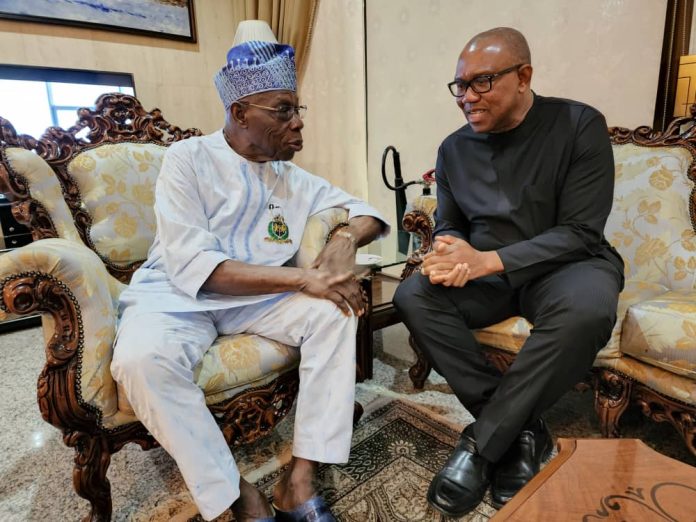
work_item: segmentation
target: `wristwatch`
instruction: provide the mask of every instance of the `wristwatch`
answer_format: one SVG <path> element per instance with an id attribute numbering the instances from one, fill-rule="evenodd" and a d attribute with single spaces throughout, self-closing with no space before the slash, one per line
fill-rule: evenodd
<path id="1" fill-rule="evenodd" d="M 357 245 L 357 241 L 356 239 L 351 232 L 342 229 L 335 232 L 334 235 L 346 238 L 355 246 Z"/>

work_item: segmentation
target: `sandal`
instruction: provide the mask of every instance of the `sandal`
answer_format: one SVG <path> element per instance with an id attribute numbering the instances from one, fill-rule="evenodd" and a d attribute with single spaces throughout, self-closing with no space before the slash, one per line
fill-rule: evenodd
<path id="1" fill-rule="evenodd" d="M 336 522 L 336 519 L 331 512 L 322 497 L 317 495 L 304 502 L 292 511 L 281 511 L 277 506 L 272 505 L 276 512 L 276 516 L 275 520 L 279 522 Z"/>

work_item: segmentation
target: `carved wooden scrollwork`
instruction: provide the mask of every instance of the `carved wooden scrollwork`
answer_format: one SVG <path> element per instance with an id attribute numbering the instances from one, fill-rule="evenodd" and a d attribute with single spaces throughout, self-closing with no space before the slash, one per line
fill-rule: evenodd
<path id="1" fill-rule="evenodd" d="M 75 448 L 75 453 L 73 473 L 73 485 L 78 495 L 90 501 L 91 507 L 90 514 L 83 520 L 93 522 L 107 522 L 111 520 L 112 506 L 110 483 L 106 475 L 111 459 L 111 454 L 107 438 L 100 436 L 94 436 L 84 432 L 69 432 L 64 437 L 64 443 L 69 447 Z"/>
<path id="2" fill-rule="evenodd" d="M 406 262 L 406 265 L 401 275 L 402 280 L 408 277 L 421 266 L 423 256 L 432 249 L 433 224 L 431 218 L 424 212 L 420 210 L 412 210 L 404 215 L 402 222 L 405 230 L 409 232 L 417 234 L 420 240 L 420 247 L 411 254 Z"/>
<path id="3" fill-rule="evenodd" d="M 599 418 L 602 435 L 609 438 L 618 437 L 620 436 L 618 425 L 618 420 L 628 406 L 632 388 L 633 382 L 630 378 L 609 369 L 603 368 L 597 368 L 595 371 L 595 381 L 594 385 L 595 395 L 595 410 Z"/>
<path id="4" fill-rule="evenodd" d="M 432 368 L 429 362 L 421 351 L 412 335 L 409 335 L 409 343 L 417 358 L 415 363 L 409 368 L 409 377 L 416 389 L 423 389 L 423 388 Z"/>
<path id="5" fill-rule="evenodd" d="M 211 411 L 220 425 L 226 440 L 230 445 L 238 445 L 252 442 L 270 433 L 276 424 L 287 415 L 296 397 L 299 385 L 299 377 L 297 369 L 284 374 L 267 386 L 254 388 L 244 391 L 228 401 L 209 406 Z"/>
<path id="6" fill-rule="evenodd" d="M 10 163 L 7 159 L 5 146 L 0 143 L 0 190 L 12 204 L 12 214 L 18 222 L 30 228 L 34 240 L 53 237 L 57 237 L 57 232 L 48 212 L 41 203 L 31 198 L 26 180 L 20 175 L 13 171 Z M 0 117 L 0 130 L 5 122 L 14 130 L 8 122 Z"/>
<path id="7" fill-rule="evenodd" d="M 23 315 L 44 311 L 50 313 L 56 322 L 57 327 L 53 336 L 47 344 L 46 353 L 47 366 L 51 367 L 63 365 L 75 356 L 81 342 L 80 333 L 75 327 L 81 319 L 75 302 L 66 287 L 53 278 L 35 273 L 24 276 L 15 276 L 4 283 L 2 288 L 3 300 L 6 305 L 6 309 L 12 313 Z"/>
<path id="8" fill-rule="evenodd" d="M 33 314 L 39 312 L 49 313 L 54 320 L 55 330 L 46 347 L 46 364 L 38 378 L 37 395 L 39 407 L 44 420 L 64 431 L 83 430 L 91 432 L 98 428 L 100 416 L 96 410 L 82 401 L 80 385 L 80 371 L 81 353 L 84 343 L 84 333 L 82 329 L 82 320 L 77 300 L 64 283 L 47 274 L 30 272 L 10 276 L 0 283 L 1 306 L 5 311 L 19 315 Z"/>
<path id="9" fill-rule="evenodd" d="M 694 406 L 685 404 L 665 396 L 639 383 L 634 383 L 633 400 L 647 417 L 658 422 L 668 422 L 673 425 L 682 437 L 691 453 L 696 455 L 696 409 Z"/>
<path id="10" fill-rule="evenodd" d="M 32 150 L 36 148 L 36 140 L 34 137 L 27 135 L 21 135 L 17 133 L 15 129 L 9 121 L 1 117 L 0 118 L 0 143 L 12 147 L 20 147 Z"/>
<path id="11" fill-rule="evenodd" d="M 595 408 L 599 417 L 602 434 L 606 437 L 616 437 L 620 436 L 618 421 L 630 402 L 637 404 L 645 415 L 652 420 L 658 422 L 668 422 L 674 426 L 684 440 L 687 447 L 692 454 L 696 455 L 696 407 L 663 395 L 619 372 L 604 368 L 594 368 L 595 382 Z"/>

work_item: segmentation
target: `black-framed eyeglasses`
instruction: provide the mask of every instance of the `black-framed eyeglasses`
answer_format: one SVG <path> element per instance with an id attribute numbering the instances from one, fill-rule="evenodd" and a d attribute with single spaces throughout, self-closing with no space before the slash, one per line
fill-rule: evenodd
<path id="1" fill-rule="evenodd" d="M 272 112 L 274 112 L 278 120 L 288 122 L 296 115 L 302 120 L 307 110 L 307 106 L 303 105 L 298 106 L 288 105 L 281 105 L 277 107 L 271 107 L 255 104 L 250 102 L 238 101 L 239 104 L 246 105 L 266 110 Z"/>
<path id="2" fill-rule="evenodd" d="M 468 88 L 470 87 L 476 94 L 483 94 L 489 92 L 493 86 L 493 80 L 504 75 L 517 70 L 526 64 L 523 63 L 515 65 L 493 74 L 486 74 L 477 76 L 468 82 L 460 79 L 455 80 L 447 84 L 448 87 L 452 95 L 456 97 L 461 97 L 465 95 Z"/>

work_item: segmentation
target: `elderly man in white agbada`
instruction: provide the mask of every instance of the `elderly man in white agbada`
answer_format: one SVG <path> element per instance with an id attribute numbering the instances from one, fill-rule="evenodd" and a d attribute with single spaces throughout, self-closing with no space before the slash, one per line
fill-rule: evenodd
<path id="1" fill-rule="evenodd" d="M 312 484 L 318 462 L 341 463 L 348 461 L 352 431 L 355 376 L 355 337 L 358 316 L 366 311 L 361 291 L 351 272 L 357 248 L 388 232 L 389 227 L 375 209 L 288 161 L 302 148 L 303 106 L 298 105 L 293 47 L 278 44 L 266 24 L 267 37 L 248 39 L 241 33 L 258 25 L 242 23 L 226 61 L 214 80 L 226 111 L 225 128 L 204 137 L 195 137 L 172 144 L 166 153 L 156 187 L 157 235 L 147 258 L 120 299 L 122 312 L 112 366 L 113 377 L 123 386 L 137 416 L 168 453 L 173 456 L 204 519 L 211 520 L 231 508 L 236 520 L 335 520 Z M 252 333 L 301 348 L 300 380 L 291 465 L 273 493 L 274 511 L 260 491 L 241 478 L 232 455 L 193 378 L 193 370 L 219 334 Z M 298 249 L 308 217 L 335 206 L 349 210 L 349 224 L 336 233 L 309 269 L 287 266 Z"/>

